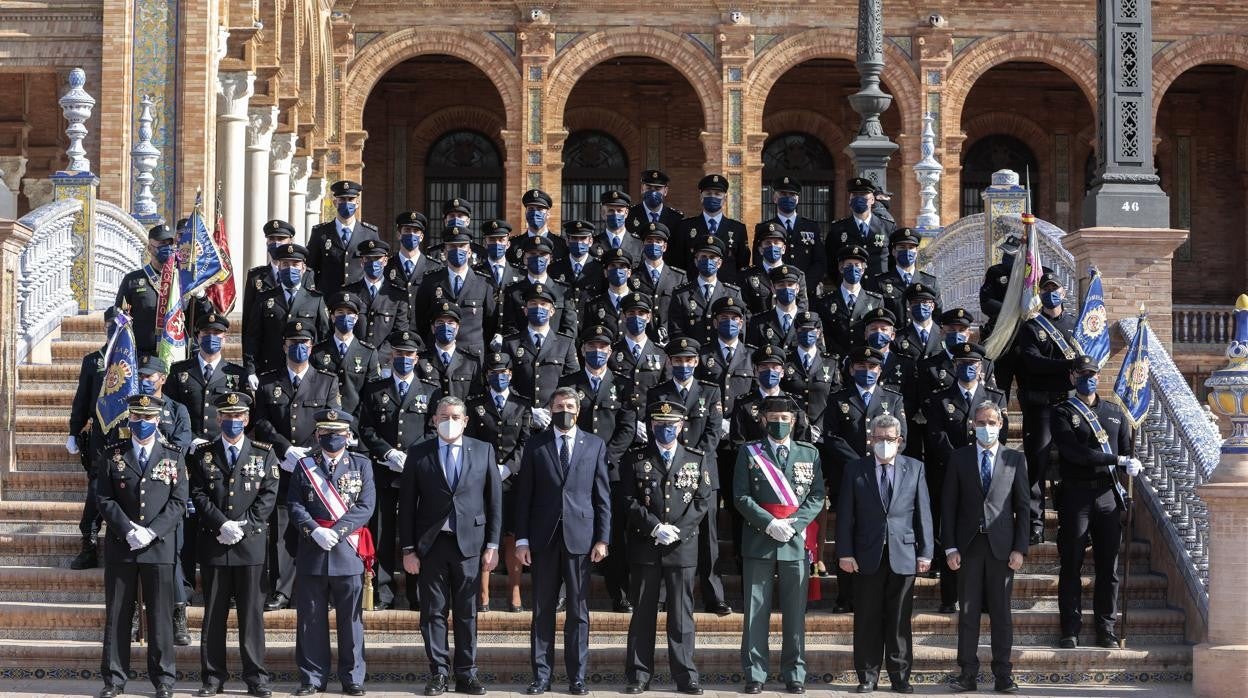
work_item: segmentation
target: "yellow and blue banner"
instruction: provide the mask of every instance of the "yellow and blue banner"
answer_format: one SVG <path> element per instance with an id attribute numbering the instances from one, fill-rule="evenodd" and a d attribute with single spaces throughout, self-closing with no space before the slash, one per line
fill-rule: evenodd
<path id="1" fill-rule="evenodd" d="M 119 311 L 114 319 L 117 327 L 113 333 L 105 352 L 106 371 L 96 403 L 96 416 L 103 432 L 108 433 L 128 416 L 128 397 L 138 393 L 138 355 L 130 317 L 123 311 Z"/>
<path id="2" fill-rule="evenodd" d="M 1074 337 L 1084 354 L 1094 359 L 1099 367 L 1103 367 L 1110 355 L 1110 343 L 1102 280 L 1098 270 L 1093 266 L 1088 288 L 1074 333 Z"/>
<path id="3" fill-rule="evenodd" d="M 180 301 L 194 294 L 198 294 L 217 282 L 224 268 L 221 253 L 213 237 L 204 220 L 202 204 L 202 194 L 197 194 L 194 209 L 186 225 L 178 231 L 177 255 L 180 287 L 181 291 Z"/>
<path id="4" fill-rule="evenodd" d="M 1137 327 L 1136 334 L 1127 351 L 1114 387 L 1114 399 L 1122 406 L 1133 426 L 1138 429 L 1147 414 L 1152 396 L 1150 377 L 1149 343 L 1148 339 L 1149 331 L 1146 316 L 1141 313 Z"/>

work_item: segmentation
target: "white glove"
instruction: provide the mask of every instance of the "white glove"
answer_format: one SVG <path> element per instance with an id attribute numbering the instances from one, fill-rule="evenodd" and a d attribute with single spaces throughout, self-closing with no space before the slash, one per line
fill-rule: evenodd
<path id="1" fill-rule="evenodd" d="M 315 543 L 324 550 L 328 552 L 337 544 L 339 537 L 337 533 L 329 528 L 321 527 L 312 531 L 311 536 Z"/>
<path id="2" fill-rule="evenodd" d="M 671 524 L 661 524 L 654 530 L 654 536 L 659 544 L 664 545 L 668 545 L 678 541 L 680 533 L 679 528 Z"/>
<path id="3" fill-rule="evenodd" d="M 731 424 L 730 419 L 724 417 L 721 421 L 721 430 L 722 434 L 726 435 L 731 432 Z"/>
<path id="4" fill-rule="evenodd" d="M 791 524 L 785 519 L 773 519 L 767 526 L 765 532 L 776 541 L 784 543 L 789 541 L 795 535 L 795 531 Z"/>
<path id="5" fill-rule="evenodd" d="M 1129 477 L 1136 477 L 1142 470 L 1142 463 L 1137 459 L 1133 457 L 1127 457 L 1124 463 L 1123 457 L 1119 457 L 1119 466 L 1125 469 Z"/>
<path id="6" fill-rule="evenodd" d="M 638 419 L 635 424 L 635 442 L 644 443 L 648 440 L 648 433 L 646 423 Z"/>
<path id="7" fill-rule="evenodd" d="M 286 455 L 280 463 L 281 468 L 287 472 L 293 472 L 299 460 L 307 456 L 308 449 L 303 447 L 292 446 L 287 449 Z"/>
<path id="8" fill-rule="evenodd" d="M 156 536 L 150 529 L 145 527 L 135 526 L 127 536 L 127 540 L 130 544 L 131 550 L 137 550 L 148 546 L 155 540 Z"/>
<path id="9" fill-rule="evenodd" d="M 249 388 L 254 392 L 258 387 L 258 377 L 254 374 L 248 375 L 247 381 Z"/>
<path id="10" fill-rule="evenodd" d="M 498 464 L 497 466 L 500 476 L 500 480 L 506 480 L 511 474 L 511 472 L 507 466 L 503 464 Z"/>
<path id="11" fill-rule="evenodd" d="M 126 535 L 126 541 L 132 551 L 142 547 L 138 542 L 137 532 L 138 528 L 130 530 Z"/>
<path id="12" fill-rule="evenodd" d="M 192 444 L 193 447 L 203 444 L 209 443 L 209 440 L 201 438 L 193 439 Z"/>
<path id="13" fill-rule="evenodd" d="M 811 434 L 811 442 L 820 442 L 821 440 L 822 428 L 818 425 L 813 424 L 810 426 Z"/>
<path id="14" fill-rule="evenodd" d="M 551 414 L 549 410 L 545 408 L 533 408 L 531 411 L 533 422 L 537 425 L 538 429 L 545 429 L 551 423 Z"/>
<path id="15" fill-rule="evenodd" d="M 201 298 L 205 297 L 206 293 L 205 288 L 201 288 L 192 293 L 193 297 L 197 298 Z"/>
<path id="16" fill-rule="evenodd" d="M 396 449 L 391 449 L 386 453 L 385 460 L 388 468 L 397 473 L 402 473 L 404 469 L 406 460 L 406 454 Z"/>
<path id="17" fill-rule="evenodd" d="M 496 333 L 491 340 L 490 345 L 491 351 L 497 352 L 501 351 L 502 347 L 503 338 L 501 334 Z"/>
<path id="18" fill-rule="evenodd" d="M 230 520 L 225 522 L 220 529 L 221 534 L 226 535 L 227 539 L 232 539 L 228 544 L 232 544 L 241 540 L 244 536 L 244 531 L 242 525 L 237 521 Z"/>
<path id="19" fill-rule="evenodd" d="M 76 456 L 80 451 L 77 443 L 76 436 L 71 435 L 67 437 L 65 447 L 68 453 Z"/>

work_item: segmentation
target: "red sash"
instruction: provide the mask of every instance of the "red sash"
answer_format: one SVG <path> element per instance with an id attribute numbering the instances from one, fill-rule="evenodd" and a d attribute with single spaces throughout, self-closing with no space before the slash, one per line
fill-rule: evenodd
<path id="1" fill-rule="evenodd" d="M 791 504 L 769 503 L 759 503 L 760 507 L 777 519 L 788 518 L 798 511 L 798 498 L 782 471 L 768 459 L 760 444 L 752 444 L 746 447 L 750 457 L 763 472 L 765 481 L 769 484 L 778 498 Z M 816 555 L 819 530 L 818 521 L 812 521 L 801 533 L 807 554 L 807 563 L 813 563 Z M 812 576 L 808 584 L 808 601 L 822 600 L 820 578 Z"/>
<path id="2" fill-rule="evenodd" d="M 317 468 L 313 457 L 306 457 L 298 461 L 318 497 L 327 510 L 334 516 L 335 520 L 317 519 L 316 523 L 323 527 L 331 527 L 346 514 L 348 508 L 333 483 L 323 476 Z M 363 562 L 366 574 L 371 574 L 375 563 L 375 548 L 371 533 L 365 525 L 347 536 L 346 540 Z"/>

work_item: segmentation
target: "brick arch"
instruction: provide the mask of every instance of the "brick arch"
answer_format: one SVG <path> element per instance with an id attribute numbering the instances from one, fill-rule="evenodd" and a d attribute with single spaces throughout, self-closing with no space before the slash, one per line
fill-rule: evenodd
<path id="1" fill-rule="evenodd" d="M 1153 72 L 1153 93 L 1152 115 L 1155 124 L 1162 100 L 1174 81 L 1183 73 L 1202 64 L 1219 64 L 1232 65 L 1248 71 L 1248 42 L 1241 36 L 1218 34 L 1191 38 L 1168 46 L 1154 57 Z"/>
<path id="2" fill-rule="evenodd" d="M 577 82 L 593 67 L 612 58 L 624 56 L 643 56 L 664 62 L 678 71 L 691 85 L 698 96 L 704 118 L 706 132 L 717 133 L 723 129 L 720 71 L 713 60 L 689 41 L 671 32 L 651 27 L 624 27 L 595 32 L 577 40 L 551 62 L 546 92 L 548 112 L 546 123 L 563 124 L 567 102 Z M 707 162 L 720 160 L 720 154 L 707 152 Z"/>
<path id="3" fill-rule="evenodd" d="M 584 130 L 594 130 L 604 132 L 616 140 L 624 150 L 628 157 L 630 182 L 639 180 L 642 172 L 642 164 L 645 160 L 645 151 L 643 134 L 633 122 L 620 116 L 617 111 L 601 107 L 588 106 L 584 107 L 573 107 L 565 112 L 563 123 L 566 131 L 570 134 L 575 131 Z"/>
<path id="4" fill-rule="evenodd" d="M 1097 106 L 1096 75 L 1097 58 L 1095 50 L 1085 43 L 1054 35 L 1034 32 L 1013 32 L 977 42 L 971 46 L 951 64 L 947 72 L 945 94 L 945 110 L 949 117 L 946 123 L 960 123 L 965 102 L 978 79 L 995 66 L 1014 61 L 1031 61 L 1044 63 L 1061 71 L 1075 83 L 1083 93 L 1094 114 Z"/>
<path id="5" fill-rule="evenodd" d="M 746 112 L 744 116 L 744 128 L 746 132 L 755 133 L 762 129 L 763 112 L 768 95 L 778 80 L 791 69 L 806 61 L 819 58 L 841 58 L 853 62 L 856 58 L 856 35 L 850 30 L 817 29 L 804 31 L 784 40 L 754 57 L 746 68 Z M 921 132 L 921 118 L 923 110 L 919 90 L 919 79 L 911 67 L 911 60 L 889 41 L 884 41 L 885 67 L 880 77 L 892 92 L 896 106 L 900 112 L 903 132 L 917 134 Z"/>
<path id="6" fill-rule="evenodd" d="M 1050 135 L 1033 120 L 1013 112 L 988 112 L 976 116 L 965 123 L 963 129 L 966 136 L 961 155 L 965 156 L 977 141 L 985 137 L 998 134 L 1012 136 L 1023 142 L 1031 149 L 1037 160 L 1042 166 L 1050 163 L 1052 158 L 1048 157 Z"/>
<path id="7" fill-rule="evenodd" d="M 349 65 L 341 97 L 342 111 L 342 132 L 363 132 L 363 111 L 369 95 L 377 84 L 391 68 L 408 59 L 423 55 L 448 55 L 468 62 L 487 76 L 498 92 L 503 103 L 507 130 L 519 130 L 521 121 L 520 76 L 512 57 L 501 48 L 478 33 L 438 27 L 404 28 L 369 42 Z"/>
<path id="8" fill-rule="evenodd" d="M 804 132 L 817 136 L 837 159 L 839 164 L 841 152 L 849 143 L 851 139 L 841 126 L 818 112 L 802 109 L 786 109 L 767 115 L 762 122 L 762 129 L 770 136 L 788 132 Z"/>
<path id="9" fill-rule="evenodd" d="M 430 147 L 440 138 L 448 132 L 462 130 L 472 130 L 484 134 L 498 150 L 502 159 L 506 159 L 506 147 L 500 135 L 506 121 L 495 111 L 482 107 L 465 105 L 448 107 L 435 111 L 424 118 L 409 130 L 409 163 L 423 167 Z"/>

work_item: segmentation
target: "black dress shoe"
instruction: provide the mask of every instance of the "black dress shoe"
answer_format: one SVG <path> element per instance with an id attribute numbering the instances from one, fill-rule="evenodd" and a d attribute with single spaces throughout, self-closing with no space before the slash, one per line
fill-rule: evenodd
<path id="1" fill-rule="evenodd" d="M 873 683 L 861 683 L 856 687 L 855 692 L 861 694 L 871 693 L 875 691 L 876 685 Z"/>
<path id="2" fill-rule="evenodd" d="M 209 685 L 204 685 L 199 688 L 195 694 L 196 698 L 209 698 L 222 692 L 222 687 Z"/>
<path id="3" fill-rule="evenodd" d="M 106 686 L 97 693 L 97 698 L 116 698 L 121 692 L 121 690 L 112 686 Z"/>
<path id="4" fill-rule="evenodd" d="M 632 604 L 626 599 L 621 599 L 613 603 L 613 612 L 618 613 L 631 613 L 634 609 Z"/>
<path id="5" fill-rule="evenodd" d="M 748 694 L 761 694 L 763 687 L 763 682 L 751 681 L 746 683 L 743 693 Z"/>
<path id="6" fill-rule="evenodd" d="M 952 614 L 957 612 L 957 608 L 955 604 L 941 604 L 939 607 L 938 612 L 944 614 Z"/>
<path id="7" fill-rule="evenodd" d="M 374 603 L 373 610 L 376 611 L 381 611 L 390 610 L 394 607 L 392 602 L 386 601 L 379 601 Z"/>
<path id="8" fill-rule="evenodd" d="M 720 602 L 722 603 L 712 604 L 707 607 L 706 611 L 721 617 L 731 615 L 732 611 L 731 607 L 726 603 Z"/>
<path id="9" fill-rule="evenodd" d="M 173 694 L 173 686 L 161 686 L 156 689 L 155 694 L 155 698 L 172 698 Z"/>
<path id="10" fill-rule="evenodd" d="M 950 688 L 956 692 L 973 692 L 977 691 L 977 683 L 975 677 L 960 675 L 951 682 Z"/>
<path id="11" fill-rule="evenodd" d="M 353 684 L 345 684 L 342 691 L 345 695 L 352 696 L 363 696 L 367 693 L 362 684 Z"/>
<path id="12" fill-rule="evenodd" d="M 1096 643 L 1100 648 L 1117 649 L 1119 646 L 1119 639 L 1112 633 L 1098 634 Z"/>
<path id="13" fill-rule="evenodd" d="M 269 686 L 259 685 L 249 687 L 247 693 L 255 698 L 271 698 L 272 692 Z"/>
<path id="14" fill-rule="evenodd" d="M 627 695 L 638 695 L 648 690 L 649 688 L 649 682 L 645 683 L 629 682 L 624 688 L 623 693 Z"/>
<path id="15" fill-rule="evenodd" d="M 284 609 L 289 607 L 290 601 L 288 597 L 278 592 L 273 592 L 267 599 L 264 606 L 264 611 L 275 611 Z M 300 694 L 303 695 L 310 695 L 308 694 Z"/>
<path id="16" fill-rule="evenodd" d="M 1078 645 L 1076 636 L 1064 636 L 1059 641 L 1058 646 L 1062 649 L 1076 649 Z"/>
<path id="17" fill-rule="evenodd" d="M 662 613 L 666 612 L 666 602 L 659 602 L 657 605 L 657 612 Z"/>
<path id="18" fill-rule="evenodd" d="M 1011 678 L 1007 678 L 1001 679 L 997 679 L 994 684 L 994 691 L 1001 693 L 1018 693 L 1020 689 L 1017 683 Z"/>
<path id="19" fill-rule="evenodd" d="M 461 679 L 457 678 L 455 684 L 455 692 L 470 695 L 483 695 L 487 692 L 485 686 L 478 681 L 475 677 Z"/>
<path id="20" fill-rule="evenodd" d="M 549 690 L 549 684 L 542 683 L 537 681 L 532 682 L 526 687 L 525 692 L 528 695 L 540 695 Z"/>
<path id="21" fill-rule="evenodd" d="M 677 687 L 677 692 L 688 695 L 701 695 L 705 692 L 698 683 L 694 682 L 687 685 Z"/>
<path id="22" fill-rule="evenodd" d="M 324 688 L 305 684 L 306 685 L 301 685 L 291 694 L 294 696 L 310 696 L 324 691 Z"/>
<path id="23" fill-rule="evenodd" d="M 832 613 L 838 614 L 853 613 L 852 606 L 847 604 L 836 602 L 831 608 Z"/>
<path id="24" fill-rule="evenodd" d="M 891 687 L 894 692 L 905 694 L 914 694 L 914 689 L 912 685 L 908 680 L 901 680 L 892 682 Z"/>
<path id="25" fill-rule="evenodd" d="M 588 695 L 589 691 L 584 682 L 575 682 L 570 685 L 569 692 L 572 695 L 583 696 Z"/>
<path id="26" fill-rule="evenodd" d="M 804 684 L 797 682 L 788 682 L 786 685 L 786 691 L 791 694 L 805 694 L 805 689 Z"/>
<path id="27" fill-rule="evenodd" d="M 447 687 L 447 677 L 442 674 L 434 674 L 427 683 L 424 692 L 424 696 L 438 696 L 444 694 Z"/>

